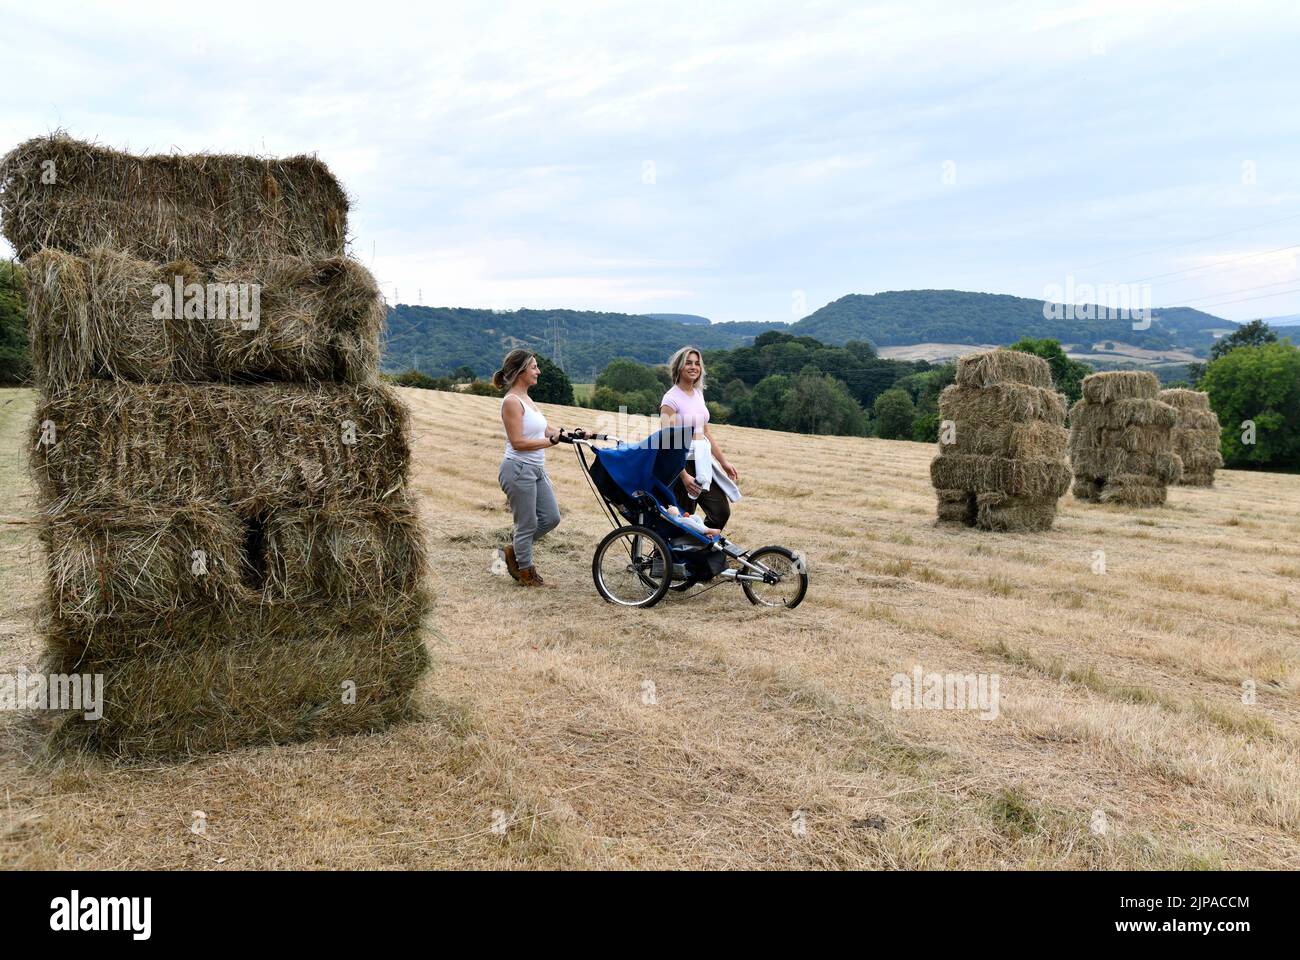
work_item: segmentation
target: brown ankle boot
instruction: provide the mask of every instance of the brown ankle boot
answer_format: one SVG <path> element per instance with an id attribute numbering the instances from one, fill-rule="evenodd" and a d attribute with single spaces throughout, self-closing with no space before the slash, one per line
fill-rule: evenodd
<path id="1" fill-rule="evenodd" d="M 547 586 L 546 582 L 537 569 L 535 564 L 532 569 L 533 573 L 533 579 L 538 586 Z"/>
<path id="2" fill-rule="evenodd" d="M 518 565 L 514 549 L 512 544 L 505 546 L 503 553 L 508 572 L 517 583 L 520 579 L 520 569 Z"/>
<path id="3" fill-rule="evenodd" d="M 538 587 L 542 586 L 541 580 L 537 578 L 533 567 L 519 568 L 518 582 L 521 586 L 530 587 Z"/>

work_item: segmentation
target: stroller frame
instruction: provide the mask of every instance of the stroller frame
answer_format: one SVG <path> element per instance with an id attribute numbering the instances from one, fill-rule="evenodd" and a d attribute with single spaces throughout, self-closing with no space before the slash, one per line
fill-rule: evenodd
<path id="1" fill-rule="evenodd" d="M 772 545 L 749 551 L 720 534 L 710 537 L 671 516 L 662 500 L 676 502 L 662 477 L 646 476 L 648 489 L 625 490 L 599 460 L 603 452 L 615 451 L 650 455 L 656 460 L 652 473 L 679 472 L 686 460 L 685 450 L 689 448 L 689 435 L 682 427 L 663 429 L 635 446 L 609 435 L 563 432 L 560 439 L 573 445 L 581 470 L 614 530 L 603 539 L 593 558 L 593 577 L 597 590 L 606 601 L 624 606 L 649 607 L 660 601 L 669 589 L 683 593 L 698 583 L 712 583 L 706 590 L 728 580 L 739 583 L 752 604 L 767 606 L 797 607 L 806 593 L 808 580 L 802 557 L 782 546 Z M 604 579 L 600 568 L 605 553 L 613 540 L 622 539 L 630 561 L 625 568 L 636 575 L 648 591 L 643 597 L 619 598 Z M 654 547 L 654 556 L 640 555 L 642 538 Z M 598 447 L 596 442 L 611 442 L 617 447 Z M 667 451 L 678 451 L 665 457 L 662 465 L 657 461 Z M 775 590 L 780 603 L 768 595 Z"/>

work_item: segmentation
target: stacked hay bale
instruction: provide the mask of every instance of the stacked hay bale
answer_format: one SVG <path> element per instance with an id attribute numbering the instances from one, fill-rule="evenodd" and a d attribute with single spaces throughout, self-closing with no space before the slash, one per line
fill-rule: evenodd
<path id="1" fill-rule="evenodd" d="M 412 691 L 428 663 L 420 628 L 427 606 L 423 527 L 404 492 L 410 457 L 407 411 L 376 375 L 384 305 L 370 273 L 344 255 L 347 197 L 324 165 L 312 157 L 272 160 L 233 156 L 136 157 L 55 135 L 25 142 L 0 162 L 0 209 L 5 233 L 24 260 L 35 375 L 42 393 L 33 428 L 30 464 L 41 499 L 49 572 L 44 630 L 50 672 L 104 675 L 103 718 L 93 722 L 75 714 L 63 722 L 61 737 L 136 756 L 186 753 L 376 729 L 412 714 Z"/>
<path id="2" fill-rule="evenodd" d="M 1174 408 L 1178 418 L 1173 430 L 1174 451 L 1182 461 L 1183 471 L 1177 484 L 1187 486 L 1213 486 L 1215 471 L 1225 464 L 1221 453 L 1221 427 L 1217 416 L 1211 408 L 1208 393 L 1176 388 L 1159 391 L 1158 399 Z"/>
<path id="3" fill-rule="evenodd" d="M 1142 507 L 1163 505 L 1167 496 L 1167 485 L 1179 481 L 1184 467 L 1173 447 L 1173 431 L 1177 421 L 1177 410 L 1157 398 L 1159 383 L 1153 372 L 1118 371 L 1092 374 L 1082 381 L 1082 397 L 1070 410 L 1070 454 L 1074 477 L 1073 494 L 1078 500 L 1110 502 Z"/>
<path id="4" fill-rule="evenodd" d="M 931 474 L 938 498 L 938 517 L 941 522 L 957 522 L 997 531 L 1033 531 L 1049 529 L 1054 521 L 1057 502 L 1069 485 L 1064 400 L 1053 388 L 1049 364 L 1039 357 L 1017 351 L 997 350 L 962 357 L 957 363 L 956 382 L 943 391 L 939 400 L 941 417 L 953 423 L 951 437 L 940 434 L 940 454 L 931 463 Z"/>

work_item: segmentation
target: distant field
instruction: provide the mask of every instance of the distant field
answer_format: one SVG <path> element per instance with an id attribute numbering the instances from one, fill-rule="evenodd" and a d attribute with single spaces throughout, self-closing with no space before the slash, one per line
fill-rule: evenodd
<path id="1" fill-rule="evenodd" d="M 565 520 L 537 554 L 552 589 L 528 592 L 489 572 L 492 550 L 508 536 L 509 518 L 495 477 L 502 443 L 495 399 L 406 389 L 417 425 L 412 484 L 429 522 L 437 609 L 427 640 L 436 665 L 418 694 L 426 719 L 382 735 L 249 750 L 178 764 L 128 768 L 81 756 L 44 759 L 28 718 L 0 713 L 0 863 L 44 868 L 509 867 L 1300 868 L 1300 476 L 1223 471 L 1215 489 L 1172 489 L 1168 507 L 1142 512 L 1065 500 L 1054 531 L 1004 535 L 935 527 L 927 445 L 866 439 L 801 436 L 722 426 L 716 435 L 740 471 L 745 494 L 728 532 L 744 545 L 782 542 L 807 553 L 813 586 L 797 611 L 755 610 L 732 585 L 637 613 L 602 604 L 590 582 L 591 551 L 607 527 L 567 447 L 547 453 Z M 0 544 L 0 672 L 36 662 L 32 624 L 41 574 L 28 486 L 15 467 L 0 467 L 7 516 Z M 891 679 L 922 670 L 999 676 L 1002 701 L 994 720 L 966 710 L 891 710 Z M 30 394 L 0 390 L 0 445 L 21 449 Z M 595 428 L 595 411 L 546 407 L 553 421 Z M 207 813 L 207 835 L 189 832 L 194 810 Z M 1258 699 L 1241 702 L 1248 680 Z"/>
<path id="2" fill-rule="evenodd" d="M 877 352 L 881 358 L 913 361 L 918 360 L 926 360 L 931 362 L 951 360 L 967 354 L 995 348 L 997 344 L 981 345 L 938 343 L 923 343 L 913 345 L 880 347 Z"/>
<path id="3" fill-rule="evenodd" d="M 594 383 L 573 383 L 574 399 L 580 401 L 584 401 L 589 400 L 594 388 Z"/>

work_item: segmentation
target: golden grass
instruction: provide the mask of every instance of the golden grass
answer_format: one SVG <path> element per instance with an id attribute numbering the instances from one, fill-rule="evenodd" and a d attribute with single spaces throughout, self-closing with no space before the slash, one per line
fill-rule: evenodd
<path id="1" fill-rule="evenodd" d="M 501 867 L 1259 868 L 1300 866 L 1300 630 L 1300 477 L 1223 470 L 1214 489 L 1172 488 L 1167 507 L 1142 513 L 1063 498 L 1051 532 L 1015 535 L 934 526 L 929 445 L 719 428 L 716 435 L 740 471 L 746 495 L 727 531 L 747 547 L 780 542 L 807 554 L 813 587 L 797 611 L 756 611 L 733 586 L 638 613 L 605 606 L 590 583 L 590 555 L 605 525 L 567 447 L 547 454 L 565 520 L 536 556 L 553 589 L 526 591 L 489 572 L 492 550 L 510 531 L 496 475 L 502 442 L 494 399 L 406 390 L 415 432 L 411 489 L 429 522 L 435 605 L 428 645 L 435 664 L 417 695 L 426 719 L 384 734 L 247 750 L 170 766 L 116 766 L 85 755 L 43 756 L 36 722 L 0 713 L 0 861 L 11 866 L 75 868 Z M 36 662 L 32 614 L 42 567 L 30 525 L 31 493 L 13 456 L 0 461 L 7 524 L 0 528 L 0 672 Z M 920 663 L 926 672 L 999 674 L 1001 714 L 890 709 L 891 677 Z M 31 394 L 0 390 L 0 440 L 10 452 L 23 446 Z M 595 427 L 593 411 L 548 407 L 552 424 Z M 207 813 L 207 834 L 190 832 L 194 810 Z M 1255 683 L 1256 704 L 1242 704 L 1242 681 Z M 1105 813 L 1106 833 L 1089 830 L 1097 810 Z M 1105 551 L 1105 574 L 1092 573 L 1097 551 Z"/>

